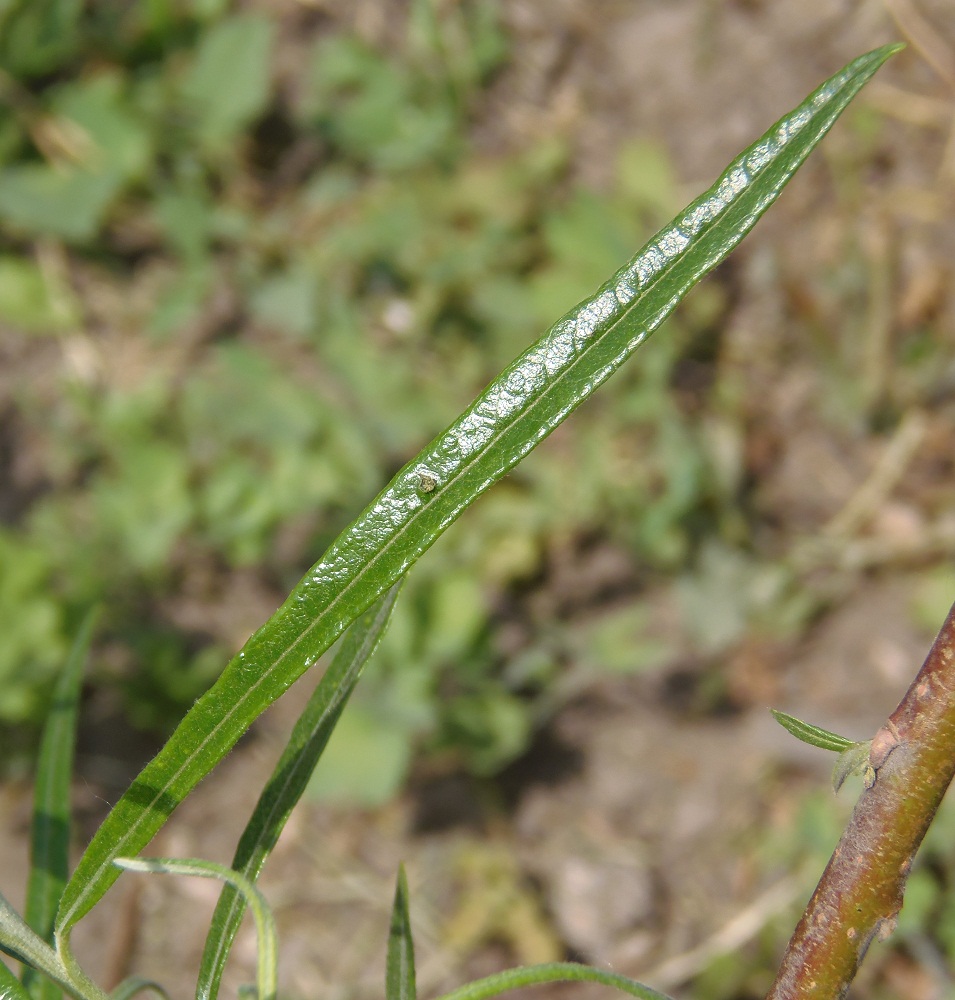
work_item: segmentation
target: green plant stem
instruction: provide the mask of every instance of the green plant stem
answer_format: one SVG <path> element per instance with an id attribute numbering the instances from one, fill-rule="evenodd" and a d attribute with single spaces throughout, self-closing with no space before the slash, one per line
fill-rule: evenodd
<path id="1" fill-rule="evenodd" d="M 55 983 L 66 993 L 77 1000 L 107 1000 L 106 994 L 88 979 L 69 954 L 60 955 L 30 927 L 0 893 L 0 950 L 23 964 L 38 971 Z M 5 1000 L 5 996 L 15 996 L 0 980 L 0 1000 Z"/>
<path id="2" fill-rule="evenodd" d="M 119 868 L 138 872 L 192 876 L 216 879 L 230 885 L 241 893 L 254 919 L 257 938 L 257 981 L 256 990 L 257 1000 L 275 1000 L 277 993 L 277 939 L 274 916 L 267 902 L 252 880 L 222 864 L 198 858 L 116 858 L 113 863 Z"/>
<path id="3" fill-rule="evenodd" d="M 875 736 L 870 752 L 867 785 L 844 833 L 795 930 L 767 1000 L 831 1000 L 844 996 L 872 940 L 888 938 L 894 928 L 914 856 L 955 773 L 955 608 L 954 604 L 922 667 L 898 707 Z"/>

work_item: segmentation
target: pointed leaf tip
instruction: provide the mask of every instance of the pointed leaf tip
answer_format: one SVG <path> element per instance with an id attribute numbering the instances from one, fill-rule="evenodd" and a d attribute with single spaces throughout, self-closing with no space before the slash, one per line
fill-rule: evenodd
<path id="1" fill-rule="evenodd" d="M 840 753 L 856 746 L 856 742 L 817 726 L 805 722 L 783 712 L 770 708 L 771 713 L 780 725 L 799 740 L 810 745 L 823 749 Z"/>
<path id="2" fill-rule="evenodd" d="M 416 986 L 414 952 L 409 913 L 409 896 L 405 870 L 403 863 L 399 868 L 391 921 L 388 946 L 386 974 L 386 1000 L 416 1000 Z"/>

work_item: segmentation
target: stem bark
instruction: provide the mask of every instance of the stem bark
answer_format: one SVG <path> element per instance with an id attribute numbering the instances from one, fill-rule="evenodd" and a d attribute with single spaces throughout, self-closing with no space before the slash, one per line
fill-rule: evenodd
<path id="1" fill-rule="evenodd" d="M 955 608 L 954 604 L 922 667 L 901 702 L 873 739 L 863 792 L 846 829 L 795 930 L 767 1000 L 836 1000 L 845 996 L 872 940 L 888 938 L 895 926 L 912 860 L 955 773 Z"/>

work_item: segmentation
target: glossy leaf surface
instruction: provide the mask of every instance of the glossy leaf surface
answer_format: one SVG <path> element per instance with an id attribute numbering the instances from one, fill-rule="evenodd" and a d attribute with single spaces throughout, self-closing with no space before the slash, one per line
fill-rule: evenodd
<path id="1" fill-rule="evenodd" d="M 731 252 L 761 216 L 856 93 L 898 46 L 886 46 L 851 62 L 734 160 L 712 188 L 693 202 L 589 298 L 565 315 L 536 343 L 503 372 L 458 419 L 397 474 L 384 491 L 343 532 L 275 614 L 228 665 L 214 686 L 195 704 L 156 758 L 143 771 L 100 827 L 66 888 L 57 921 L 58 933 L 67 940 L 71 926 L 99 900 L 118 876 L 112 859 L 140 851 L 187 794 L 221 760 L 255 718 L 281 695 L 377 597 L 394 584 L 470 503 L 523 458 L 632 354 L 672 311 L 688 290 Z"/>
<path id="2" fill-rule="evenodd" d="M 257 879 L 293 808 L 302 795 L 365 664 L 386 630 L 403 578 L 350 627 L 332 662 L 295 725 L 288 744 L 262 793 L 237 847 L 232 868 L 253 882 Z M 226 960 L 245 911 L 244 897 L 232 886 L 226 884 L 214 913 L 202 958 L 196 993 L 197 998 L 214 998 L 217 994 Z"/>
<path id="3" fill-rule="evenodd" d="M 29 994 L 13 973 L 4 963 L 0 962 L 0 1000 L 29 1000 Z"/>

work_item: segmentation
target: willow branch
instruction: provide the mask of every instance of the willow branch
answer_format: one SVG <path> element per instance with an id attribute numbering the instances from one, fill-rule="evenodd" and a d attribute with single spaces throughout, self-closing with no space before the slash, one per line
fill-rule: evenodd
<path id="1" fill-rule="evenodd" d="M 922 667 L 899 705 L 873 739 L 863 792 L 846 829 L 795 930 L 767 1000 L 833 1000 L 844 997 L 873 939 L 885 940 L 894 930 L 912 860 L 955 773 L 955 608 L 954 604 Z"/>

